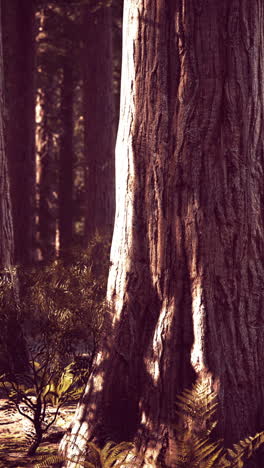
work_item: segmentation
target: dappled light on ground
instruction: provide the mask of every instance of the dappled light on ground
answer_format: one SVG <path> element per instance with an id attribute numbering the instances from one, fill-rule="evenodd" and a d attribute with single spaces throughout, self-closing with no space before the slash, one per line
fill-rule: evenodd
<path id="1" fill-rule="evenodd" d="M 57 454 L 58 445 L 63 435 L 71 420 L 75 410 L 75 405 L 69 405 L 62 410 L 57 422 L 46 436 L 38 449 L 36 454 L 32 457 L 28 457 L 26 454 L 29 447 L 30 443 L 24 430 L 25 428 L 25 418 L 24 418 L 16 412 L 11 416 L 7 413 L 7 400 L 1 398 L 0 403 L 0 468 L 18 468 L 23 467 L 28 468 L 32 468 L 43 459 L 44 456 Z"/>

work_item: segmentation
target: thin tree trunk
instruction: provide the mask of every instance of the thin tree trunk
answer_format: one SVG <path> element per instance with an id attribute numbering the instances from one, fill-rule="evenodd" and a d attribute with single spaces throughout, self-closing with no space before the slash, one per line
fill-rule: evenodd
<path id="1" fill-rule="evenodd" d="M 59 221 L 59 147 L 58 136 L 61 130 L 60 120 L 61 88 L 60 89 L 62 74 L 61 56 L 57 49 L 57 43 L 53 46 L 53 36 L 55 32 L 55 27 L 54 22 L 59 20 L 55 8 L 41 8 L 38 17 L 37 56 L 37 66 L 38 70 L 37 79 L 38 96 L 37 107 L 38 111 L 37 128 L 37 189 L 38 225 L 38 238 L 40 250 L 40 258 L 46 262 L 58 255 Z"/>
<path id="2" fill-rule="evenodd" d="M 68 442 L 74 442 L 81 450 L 90 438 L 102 444 L 108 436 L 111 440 L 134 440 L 142 458 L 133 466 L 156 467 L 160 461 L 165 466 L 173 466 L 173 425 L 175 421 L 175 396 L 198 375 L 209 380 L 218 390 L 220 403 L 219 431 L 228 444 L 264 428 L 263 400 L 264 377 L 263 372 L 264 343 L 263 339 L 264 261 L 263 175 L 264 165 L 263 84 L 264 6 L 261 0 L 210 0 L 206 2 L 152 0 L 124 1 L 124 42 L 120 124 L 116 151 L 117 205 L 108 289 L 108 297 L 113 306 L 102 347 L 83 399 L 77 410 L 69 439 L 64 438 L 61 448 L 69 457 L 76 451 Z"/>
<path id="3" fill-rule="evenodd" d="M 3 0 L 4 61 L 6 80 L 7 112 L 7 155 L 10 173 L 12 203 L 13 207 L 14 233 L 14 262 L 23 265 L 32 263 L 34 257 L 35 215 L 35 95 L 34 64 L 35 59 L 34 14 L 34 6 L 31 0 L 24 2 L 17 0 Z"/>
<path id="4" fill-rule="evenodd" d="M 55 159 L 55 153 L 52 124 L 53 111 L 52 101 L 53 85 L 50 90 L 48 86 L 42 90 L 41 104 L 42 108 L 41 122 L 39 124 L 38 133 L 39 149 L 38 153 L 39 167 L 39 180 L 38 189 L 39 193 L 38 208 L 39 240 L 40 244 L 41 256 L 44 262 L 54 258 L 56 253 L 56 230 L 57 208 L 57 175 L 58 177 L 57 162 Z"/>
<path id="5" fill-rule="evenodd" d="M 41 443 L 43 435 L 42 430 L 40 430 L 36 435 L 33 441 L 28 450 L 27 454 L 28 456 L 32 456 L 35 455 L 37 449 Z"/>
<path id="6" fill-rule="evenodd" d="M 86 185 L 87 199 L 85 222 L 85 235 L 87 239 L 91 238 L 97 230 L 104 233 L 112 233 L 114 217 L 114 114 L 112 54 L 111 9 L 106 6 L 98 6 L 98 2 L 94 1 L 84 8 L 83 17 L 83 32 L 84 46 L 83 50 L 84 74 L 84 117 L 85 133 L 84 140 L 87 165 Z"/>
<path id="7" fill-rule="evenodd" d="M 59 194 L 59 222 L 60 248 L 62 256 L 66 256 L 72 246 L 73 236 L 73 97 L 74 87 L 72 66 L 66 63 L 63 67 L 63 77 L 61 103 L 62 134 L 61 138 L 60 151 Z"/>

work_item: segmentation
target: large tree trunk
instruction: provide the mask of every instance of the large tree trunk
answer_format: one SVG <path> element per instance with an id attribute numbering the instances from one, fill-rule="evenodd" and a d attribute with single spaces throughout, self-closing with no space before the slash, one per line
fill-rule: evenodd
<path id="1" fill-rule="evenodd" d="M 92 238 L 96 230 L 105 233 L 112 234 L 114 219 L 114 132 L 115 125 L 114 118 L 113 77 L 112 49 L 111 14 L 110 7 L 100 5 L 94 0 L 83 9 L 83 38 L 84 42 L 83 55 L 84 79 L 84 120 L 85 130 L 84 141 L 87 164 L 86 187 L 86 198 L 85 233 L 86 239 Z"/>
<path id="2" fill-rule="evenodd" d="M 11 194 L 13 209 L 14 232 L 15 248 L 14 254 L 15 262 L 19 264 L 31 264 L 34 255 L 35 215 L 35 99 L 34 72 L 35 49 L 34 24 L 34 6 L 31 0 L 24 2 L 17 0 L 4 0 L 3 5 L 4 60 L 7 103 L 7 154 L 10 172 Z"/>
<path id="3" fill-rule="evenodd" d="M 0 124 L 0 291 L 1 289 L 0 299 L 0 371 L 12 370 L 18 372 L 25 370 L 27 360 L 27 356 L 24 339 L 19 318 L 18 307 L 18 285 L 15 271 L 13 267 L 14 263 L 14 237 L 9 175 L 5 144 L 4 123 L 4 111 L 5 107 L 4 92 L 4 70 L 3 59 L 2 36 L 2 24 L 0 24 Z M 0 19 L 2 18 L 1 3 L 0 5 Z"/>
<path id="4" fill-rule="evenodd" d="M 2 44 L 2 34 L 0 34 L 0 108 L 0 195 L 1 193 L 0 202 L 0 264 L 2 269 L 9 268 L 13 263 L 14 249 L 13 226 L 11 207 L 10 186 L 5 146 L 4 123 L 4 110 L 5 108 L 3 82 L 4 83 L 3 57 Z M 6 272 L 1 271 L 1 276 Z"/>
<path id="5" fill-rule="evenodd" d="M 264 350 L 263 329 L 264 224 L 263 211 L 264 189 L 263 181 L 264 157 L 263 95 L 264 71 L 263 57 L 264 33 L 263 27 L 264 11 L 262 0 L 210 0 L 206 2 L 152 0 L 124 1 L 124 42 L 120 123 L 116 152 L 117 208 L 111 257 L 112 264 L 109 277 L 108 296 L 113 306 L 102 347 L 83 399 L 76 412 L 70 439 L 82 448 L 87 438 L 103 443 L 106 436 L 114 440 L 134 440 L 145 461 L 138 466 L 155 467 L 166 452 L 166 466 L 172 466 L 172 442 L 176 393 L 192 382 L 196 375 L 212 377 L 212 383 L 217 383 L 220 401 L 219 430 L 228 444 L 263 427 Z M 70 456 L 75 452 L 65 437 L 61 448 Z"/>

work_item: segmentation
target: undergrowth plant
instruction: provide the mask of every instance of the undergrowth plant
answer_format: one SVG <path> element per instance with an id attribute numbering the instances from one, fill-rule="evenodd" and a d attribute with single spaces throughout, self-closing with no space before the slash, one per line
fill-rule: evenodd
<path id="1" fill-rule="evenodd" d="M 246 459 L 251 458 L 253 453 L 264 443 L 264 432 L 258 433 L 256 435 L 247 437 L 232 446 L 232 448 L 225 448 L 222 440 L 212 441 L 212 432 L 216 425 L 217 393 L 208 388 L 208 383 L 200 380 L 199 379 L 192 388 L 184 390 L 182 394 L 177 397 L 177 413 L 179 420 L 175 428 L 175 445 L 174 450 L 175 456 L 173 462 L 177 468 L 225 468 L 229 467 L 236 468 L 241 468 L 244 466 Z"/>
<path id="2" fill-rule="evenodd" d="M 80 452 L 76 455 L 72 457 L 56 456 L 47 457 L 40 463 L 35 466 L 35 468 L 50 467 L 59 464 L 67 462 L 75 463 L 76 468 L 113 468 L 111 467 L 119 468 L 129 466 L 131 466 L 131 462 L 128 463 L 125 461 L 129 453 L 134 447 L 133 443 L 123 442 L 116 444 L 113 442 L 107 442 L 102 449 L 98 448 L 94 443 L 87 441 L 85 452 Z"/>
<path id="3" fill-rule="evenodd" d="M 49 349 L 43 346 L 36 352 L 30 351 L 29 371 L 24 374 L 16 374 L 12 372 L 5 373 L 0 376 L 0 387 L 4 392 L 10 403 L 9 412 L 11 417 L 14 408 L 25 418 L 30 421 L 33 431 L 28 433 L 31 444 L 28 451 L 28 455 L 34 455 L 44 436 L 55 422 L 62 407 L 69 402 L 79 398 L 84 389 L 84 385 L 82 381 L 83 373 L 75 371 L 75 363 L 71 363 L 60 372 L 54 364 L 53 356 Z"/>
<path id="4" fill-rule="evenodd" d="M 109 245 L 104 237 L 96 235 L 86 250 L 76 248 L 66 262 L 63 258 L 55 260 L 46 265 L 39 265 L 29 271 L 20 272 L 22 296 L 21 305 L 23 312 L 25 335 L 31 337 L 32 343 L 44 338 L 55 349 L 58 365 L 64 365 L 67 358 L 71 360 L 73 355 L 79 354 L 80 349 L 94 357 L 97 347 L 103 322 L 104 314 L 107 308 L 105 298 L 109 262 L 108 257 Z"/>
<path id="5" fill-rule="evenodd" d="M 191 389 L 186 389 L 177 398 L 177 408 L 178 422 L 175 427 L 174 450 L 174 456 L 170 463 L 174 468 L 243 468 L 245 463 L 264 442 L 264 432 L 258 433 L 254 436 L 249 436 L 235 444 L 230 448 L 224 447 L 222 440 L 212 441 L 212 432 L 216 426 L 217 394 L 208 388 L 208 383 L 199 380 Z M 65 456 L 46 457 L 37 467 L 57 466 L 57 464 L 68 462 L 75 463 L 75 468 L 85 467 L 90 468 L 103 468 L 133 466 L 139 466 L 142 460 L 139 454 L 135 454 L 134 445 L 126 442 L 116 445 L 112 442 L 107 443 L 101 450 L 92 442 L 86 441 L 86 451 L 77 450 L 77 455 L 71 457 Z M 169 466 L 163 461 L 160 467 Z M 139 464 L 137 459 L 141 460 Z"/>
<path id="6" fill-rule="evenodd" d="M 91 371 L 93 361 L 96 354 L 106 308 L 105 298 L 108 267 L 109 244 L 105 237 L 96 235 L 89 245 L 87 249 L 76 249 L 66 256 L 46 264 L 38 265 L 26 270 L 17 267 L 17 274 L 20 285 L 20 304 L 14 303 L 14 298 L 5 282 L 0 283 L 0 340 L 1 345 L 0 365 L 1 387 L 11 404 L 16 407 L 17 411 L 31 422 L 34 428 L 34 440 L 29 450 L 29 454 L 33 454 L 47 431 L 56 420 L 61 407 L 71 400 L 79 397 Z M 19 315 L 28 347 L 24 372 L 17 373 L 8 365 L 10 345 L 5 347 L 5 332 L 1 334 L 7 325 L 9 314 L 19 306 Z M 55 411 L 51 417 L 49 409 L 53 404 Z"/>

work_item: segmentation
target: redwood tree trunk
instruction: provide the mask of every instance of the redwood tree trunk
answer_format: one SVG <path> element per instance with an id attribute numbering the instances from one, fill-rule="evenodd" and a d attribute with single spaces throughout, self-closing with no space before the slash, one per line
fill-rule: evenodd
<path id="1" fill-rule="evenodd" d="M 66 62 L 63 67 L 63 80 L 62 85 L 61 108 L 62 130 L 60 149 L 59 191 L 59 222 L 60 248 L 62 256 L 65 256 L 66 254 L 72 246 L 73 228 L 73 97 L 74 87 L 72 66 Z"/>
<path id="2" fill-rule="evenodd" d="M 114 128 L 114 112 L 112 56 L 111 9 L 106 6 L 98 6 L 98 1 L 94 0 L 84 7 L 83 16 L 83 38 L 84 42 L 83 55 L 84 90 L 84 117 L 85 133 L 84 140 L 87 165 L 86 178 L 86 198 L 85 235 L 87 239 L 91 238 L 96 231 L 112 234 L 114 219 Z"/>
<path id="3" fill-rule="evenodd" d="M 16 273 L 13 268 L 14 262 L 14 237 L 9 175 L 5 144 L 4 123 L 4 111 L 5 107 L 4 92 L 4 70 L 3 59 L 2 36 L 2 28 L 0 28 L 0 286 L 1 290 L 0 325 L 0 372 L 11 370 L 18 372 L 25 370 L 27 360 L 27 356 L 18 310 L 18 285 L 16 277 Z M 2 18 L 1 3 L 0 5 L 0 19 Z"/>
<path id="4" fill-rule="evenodd" d="M 134 440 L 144 460 L 133 466 L 156 467 L 159 460 L 172 467 L 172 443 L 176 393 L 192 382 L 196 375 L 212 377 L 212 383 L 217 383 L 220 401 L 219 430 L 227 444 L 263 428 L 264 348 L 263 332 L 264 222 L 263 211 L 264 193 L 263 176 L 264 164 L 263 85 L 264 7 L 261 0 L 210 0 L 206 2 L 186 0 L 140 0 L 136 2 L 124 1 L 124 42 L 120 121 L 116 153 L 117 205 L 108 289 L 108 296 L 113 308 L 97 362 L 73 421 L 70 440 L 83 448 L 86 437 L 102 444 L 107 436 L 114 441 Z M 61 449 L 71 456 L 74 450 L 65 437 Z"/>
<path id="5" fill-rule="evenodd" d="M 38 209 L 39 239 L 41 252 L 41 256 L 44 261 L 48 261 L 54 258 L 56 254 L 56 220 L 58 219 L 57 212 L 57 206 L 58 176 L 57 163 L 55 155 L 55 149 L 53 134 L 54 104 L 53 104 L 56 70 L 53 76 L 52 85 L 42 89 L 41 106 L 41 120 L 38 129 L 38 146 L 39 172 L 38 177 L 39 181 L 38 186 Z"/>
<path id="6" fill-rule="evenodd" d="M 5 146 L 4 123 L 4 110 L 5 106 L 3 85 L 4 81 L 3 58 L 2 43 L 2 36 L 0 33 L 0 195 L 1 193 L 0 200 L 0 264 L 2 269 L 8 268 L 8 270 L 13 263 L 14 249 L 13 226 L 11 207 L 10 186 L 7 161 Z M 1 270 L 1 276 L 5 273 Z"/>
<path id="7" fill-rule="evenodd" d="M 7 102 L 7 154 L 10 172 L 11 194 L 13 208 L 14 236 L 15 245 L 14 256 L 15 262 L 21 264 L 31 264 L 34 254 L 35 214 L 35 96 L 34 63 L 35 59 L 34 14 L 34 8 L 32 0 L 24 2 L 17 0 L 4 0 L 3 5 L 4 60 L 5 70 L 5 78 Z"/>

